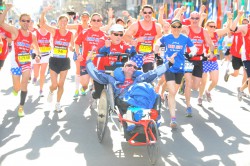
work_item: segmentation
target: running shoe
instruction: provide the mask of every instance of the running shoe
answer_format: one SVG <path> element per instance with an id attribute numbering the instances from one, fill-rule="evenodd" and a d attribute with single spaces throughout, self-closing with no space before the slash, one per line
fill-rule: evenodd
<path id="1" fill-rule="evenodd" d="M 93 99 L 93 97 L 91 97 L 90 100 L 90 109 L 97 109 L 97 99 Z"/>
<path id="2" fill-rule="evenodd" d="M 210 92 L 207 91 L 205 92 L 208 103 L 209 102 L 213 101 L 212 100 Z"/>
<path id="3" fill-rule="evenodd" d="M 186 117 L 192 117 L 192 108 L 191 107 L 187 107 L 186 112 Z"/>
<path id="4" fill-rule="evenodd" d="M 39 97 L 44 97 L 43 92 L 41 89 L 39 92 Z"/>
<path id="5" fill-rule="evenodd" d="M 55 111 L 58 112 L 62 112 L 60 103 L 57 102 L 55 106 Z"/>
<path id="6" fill-rule="evenodd" d="M 86 93 L 86 92 L 83 87 L 81 87 L 80 92 L 82 96 L 84 95 L 85 97 Z"/>
<path id="7" fill-rule="evenodd" d="M 23 106 L 19 106 L 18 111 L 18 116 L 20 117 L 24 117 L 25 114 L 24 113 Z"/>
<path id="8" fill-rule="evenodd" d="M 243 90 L 242 92 L 242 96 L 244 97 L 248 97 L 249 96 L 245 93 L 244 92 Z M 240 92 L 240 87 L 238 87 L 237 90 L 237 92 Z"/>
<path id="9" fill-rule="evenodd" d="M 175 127 L 176 129 L 177 125 L 176 119 L 171 119 L 170 126 L 173 130 Z"/>
<path id="10" fill-rule="evenodd" d="M 79 96 L 79 90 L 75 90 L 75 93 L 73 97 L 76 98 Z"/>
<path id="11" fill-rule="evenodd" d="M 19 93 L 14 90 L 12 90 L 13 95 L 15 96 L 19 95 L 17 94 Z"/>
<path id="12" fill-rule="evenodd" d="M 241 89 L 238 89 L 238 93 L 237 96 L 239 101 L 242 101 L 243 94 L 244 93 L 239 90 Z"/>
<path id="13" fill-rule="evenodd" d="M 52 103 L 53 99 L 53 93 L 49 92 L 47 99 L 47 102 Z"/>
<path id="14" fill-rule="evenodd" d="M 202 98 L 199 97 L 198 100 L 198 105 L 201 106 L 202 106 Z"/>
<path id="15" fill-rule="evenodd" d="M 227 69 L 224 76 L 224 81 L 227 82 L 228 82 L 229 77 L 230 75 L 229 74 L 229 70 Z"/>

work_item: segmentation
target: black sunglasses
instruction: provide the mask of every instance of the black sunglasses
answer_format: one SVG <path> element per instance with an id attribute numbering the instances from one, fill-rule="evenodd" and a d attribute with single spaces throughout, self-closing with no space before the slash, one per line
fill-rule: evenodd
<path id="1" fill-rule="evenodd" d="M 30 23 L 31 20 L 21 20 L 21 22 L 25 22 Z"/>
<path id="2" fill-rule="evenodd" d="M 216 26 L 208 26 L 211 28 L 216 28 Z"/>
<path id="3" fill-rule="evenodd" d="M 138 68 L 138 67 L 132 64 L 126 64 L 125 67 L 133 67 L 136 71 Z"/>
<path id="4" fill-rule="evenodd" d="M 96 22 L 100 22 L 103 21 L 99 19 L 95 20 L 97 19 L 93 19 L 91 21 Z"/>
<path id="5" fill-rule="evenodd" d="M 143 12 L 143 14 L 152 14 L 152 12 Z"/>
<path id="6" fill-rule="evenodd" d="M 118 36 L 122 37 L 123 35 L 123 33 L 119 34 L 120 33 L 114 33 L 113 32 L 114 36 Z"/>
<path id="7" fill-rule="evenodd" d="M 176 28 L 180 29 L 182 26 L 183 25 L 175 26 L 172 25 L 171 27 L 175 29 Z"/>
<path id="8" fill-rule="evenodd" d="M 192 17 L 189 19 L 195 20 L 199 20 L 199 17 Z"/>

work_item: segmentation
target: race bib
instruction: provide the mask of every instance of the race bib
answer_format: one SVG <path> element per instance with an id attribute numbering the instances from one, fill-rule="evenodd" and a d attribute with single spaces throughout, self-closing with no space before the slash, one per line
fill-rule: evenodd
<path id="1" fill-rule="evenodd" d="M 218 52 L 218 48 L 215 48 L 214 51 L 214 55 L 218 55 L 219 53 Z M 210 54 L 210 49 L 209 52 Z"/>
<path id="2" fill-rule="evenodd" d="M 151 44 L 141 43 L 139 47 L 139 52 L 142 53 L 151 53 L 152 51 L 152 45 Z"/>
<path id="3" fill-rule="evenodd" d="M 50 52 L 51 48 L 49 47 L 39 47 L 41 53 L 46 53 Z"/>
<path id="4" fill-rule="evenodd" d="M 192 72 L 194 67 L 193 63 L 192 63 L 187 60 L 185 60 L 185 64 L 184 69 L 185 72 Z"/>
<path id="5" fill-rule="evenodd" d="M 18 60 L 20 64 L 26 64 L 31 62 L 31 58 L 30 54 L 18 54 Z"/>
<path id="6" fill-rule="evenodd" d="M 54 52 L 53 50 L 54 56 L 62 58 L 66 57 L 67 51 L 67 49 L 65 48 L 54 48 Z"/>

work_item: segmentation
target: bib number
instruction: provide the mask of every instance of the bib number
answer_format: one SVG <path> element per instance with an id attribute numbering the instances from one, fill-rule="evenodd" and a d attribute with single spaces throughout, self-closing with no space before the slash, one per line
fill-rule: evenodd
<path id="1" fill-rule="evenodd" d="M 151 44 L 141 43 L 139 47 L 139 52 L 142 53 L 151 53 L 152 51 L 152 45 Z"/>
<path id="2" fill-rule="evenodd" d="M 54 52 L 53 50 L 54 54 L 54 56 L 61 58 L 65 58 L 67 53 L 67 52 L 66 48 L 54 48 Z"/>
<path id="3" fill-rule="evenodd" d="M 28 54 L 18 54 L 18 60 L 20 64 L 26 64 L 31 62 L 31 56 Z"/>
<path id="4" fill-rule="evenodd" d="M 50 47 L 40 47 L 40 52 L 42 53 L 46 53 L 50 52 L 51 48 L 50 50 Z"/>

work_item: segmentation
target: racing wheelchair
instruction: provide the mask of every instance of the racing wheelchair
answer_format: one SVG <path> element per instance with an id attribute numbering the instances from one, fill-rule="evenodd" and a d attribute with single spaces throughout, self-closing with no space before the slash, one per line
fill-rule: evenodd
<path id="1" fill-rule="evenodd" d="M 110 118 L 117 130 L 124 133 L 124 137 L 129 144 L 133 146 L 147 146 L 147 150 L 150 162 L 152 165 L 156 164 L 159 157 L 159 129 L 158 131 L 159 123 L 156 122 L 160 117 L 161 103 L 161 99 L 159 95 L 157 97 L 153 109 L 146 109 L 135 107 L 130 106 L 124 102 L 114 97 L 113 89 L 111 84 L 107 84 L 102 91 L 97 108 L 97 136 L 100 143 L 102 143 L 109 118 Z M 105 67 L 105 72 L 110 73 L 117 67 L 115 63 L 112 67 Z M 120 125 L 116 125 L 117 119 Z M 125 113 L 120 110 L 126 110 Z M 118 66 L 120 67 L 120 62 Z"/>

